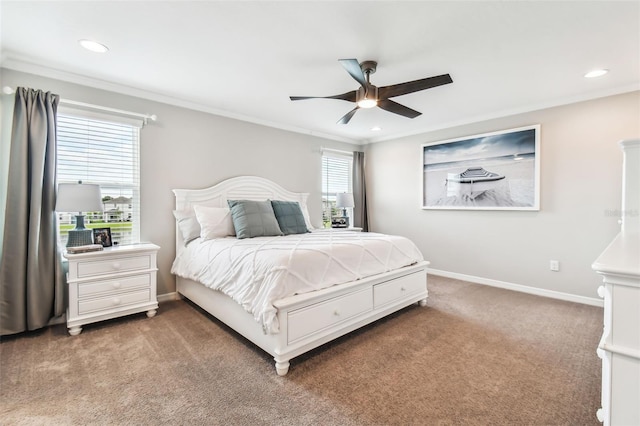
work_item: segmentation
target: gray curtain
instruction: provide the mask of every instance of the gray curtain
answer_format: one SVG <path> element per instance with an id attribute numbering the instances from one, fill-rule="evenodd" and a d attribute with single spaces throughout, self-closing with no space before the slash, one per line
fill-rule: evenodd
<path id="1" fill-rule="evenodd" d="M 11 139 L 3 246 L 0 268 L 0 336 L 44 327 L 53 318 L 64 313 L 64 278 L 60 254 L 57 248 L 56 223 L 54 210 L 56 198 L 56 115 L 59 96 L 46 92 L 18 87 L 16 92 Z"/>
<path id="2" fill-rule="evenodd" d="M 365 172 L 365 157 L 364 152 L 353 151 L 353 191 L 355 207 L 354 208 L 354 217 L 353 226 L 362 228 L 363 232 L 368 232 L 368 213 L 366 197 Z"/>

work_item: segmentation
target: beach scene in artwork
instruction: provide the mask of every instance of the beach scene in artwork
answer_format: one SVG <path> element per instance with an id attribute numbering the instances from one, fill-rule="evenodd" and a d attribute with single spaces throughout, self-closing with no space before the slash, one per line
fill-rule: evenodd
<path id="1" fill-rule="evenodd" d="M 460 140 L 423 146 L 423 175 L 424 183 L 423 206 L 427 208 L 498 208 L 530 209 L 536 207 L 536 128 L 529 128 L 524 130 L 476 137 Z"/>

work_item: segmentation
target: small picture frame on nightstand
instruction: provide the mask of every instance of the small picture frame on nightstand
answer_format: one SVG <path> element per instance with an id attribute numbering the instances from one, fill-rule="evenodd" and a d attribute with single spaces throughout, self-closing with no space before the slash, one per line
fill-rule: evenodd
<path id="1" fill-rule="evenodd" d="M 349 226 L 349 218 L 344 216 L 340 217 L 332 217 L 331 227 L 334 228 L 348 228 Z"/>
<path id="2" fill-rule="evenodd" d="M 105 247 L 112 247 L 112 240 L 110 228 L 106 227 L 107 228 L 93 228 L 93 236 L 94 244 L 99 244 Z"/>

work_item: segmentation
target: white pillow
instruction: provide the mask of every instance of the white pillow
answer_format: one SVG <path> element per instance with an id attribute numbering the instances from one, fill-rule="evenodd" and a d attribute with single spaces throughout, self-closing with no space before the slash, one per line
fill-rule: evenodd
<path id="1" fill-rule="evenodd" d="M 306 203 L 302 204 L 301 202 L 300 204 L 301 210 L 308 230 L 310 230 L 310 231 L 314 229 L 313 225 L 311 224 L 310 217 Z"/>
<path id="2" fill-rule="evenodd" d="M 231 215 L 230 209 L 225 207 L 211 207 L 195 205 L 194 208 L 197 220 L 201 226 L 200 236 L 203 240 L 207 240 L 229 236 L 235 236 L 235 231 Z"/>
<path id="3" fill-rule="evenodd" d="M 189 208 L 184 210 L 174 210 L 173 213 L 176 219 L 179 230 L 182 236 L 183 240 L 185 246 L 191 241 L 199 237 L 201 232 L 201 228 L 198 222 L 193 209 Z"/>

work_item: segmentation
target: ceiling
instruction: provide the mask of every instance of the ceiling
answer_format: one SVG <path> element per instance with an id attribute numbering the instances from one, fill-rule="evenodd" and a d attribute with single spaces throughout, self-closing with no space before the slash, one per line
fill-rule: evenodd
<path id="1" fill-rule="evenodd" d="M 355 143 L 374 142 L 526 111 L 640 89 L 640 1 L 585 1 L 409 1 L 319 1 L 108 1 L 4 1 L 0 2 L 2 67 L 43 75 L 285 129 Z M 357 89 L 359 85 L 337 62 L 344 58 L 378 61 L 377 72 L 370 77 L 373 84 L 383 86 L 449 73 L 454 83 L 392 99 L 423 114 L 412 120 L 376 108 L 358 111 L 347 126 L 335 122 L 355 106 L 347 101 L 320 99 L 291 102 L 289 95 L 329 96 Z M 107 45 L 110 51 L 101 55 L 81 49 L 79 39 L 92 39 Z M 604 77 L 586 80 L 583 75 L 593 68 L 606 68 L 611 71 Z M 376 125 L 383 129 L 375 132 L 370 129 Z"/>

